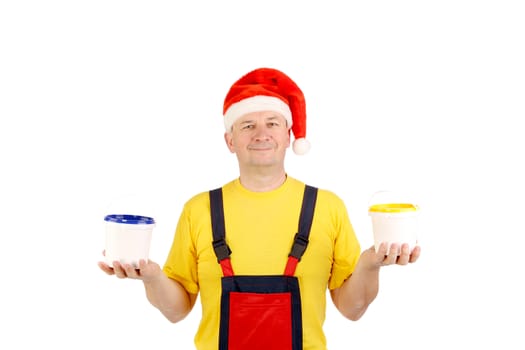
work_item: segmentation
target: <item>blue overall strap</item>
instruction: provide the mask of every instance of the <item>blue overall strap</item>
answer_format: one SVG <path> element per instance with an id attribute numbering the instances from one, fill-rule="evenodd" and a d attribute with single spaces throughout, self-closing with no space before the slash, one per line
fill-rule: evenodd
<path id="1" fill-rule="evenodd" d="M 222 188 L 218 188 L 210 191 L 209 190 L 211 219 L 212 226 L 213 242 L 212 242 L 214 251 L 223 271 L 224 276 L 233 276 L 233 271 L 230 258 L 231 251 L 225 240 L 225 229 L 224 214 L 222 194 Z"/>
<path id="2" fill-rule="evenodd" d="M 299 222 L 298 231 L 295 236 L 293 245 L 290 252 L 284 274 L 287 276 L 293 276 L 297 265 L 304 253 L 308 245 L 310 232 L 313 220 L 313 216 L 315 208 L 318 188 L 306 185 L 305 188 Z"/>
<path id="3" fill-rule="evenodd" d="M 295 236 L 293 245 L 290 252 L 284 274 L 288 276 L 293 276 L 298 262 L 299 262 L 307 247 L 309 240 L 308 240 L 311 228 L 317 196 L 317 188 L 307 185 L 305 187 L 298 227 L 298 231 Z M 210 207 L 212 223 L 213 243 L 213 249 L 222 268 L 224 276 L 233 276 L 233 271 L 230 258 L 231 250 L 228 246 L 225 240 L 225 231 L 224 214 L 222 198 L 222 188 L 217 188 L 209 192 L 210 200 Z"/>

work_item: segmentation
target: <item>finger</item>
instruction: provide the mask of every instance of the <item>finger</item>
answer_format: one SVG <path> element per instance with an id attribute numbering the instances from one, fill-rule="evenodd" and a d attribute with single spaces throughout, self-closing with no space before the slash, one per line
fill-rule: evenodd
<path id="1" fill-rule="evenodd" d="M 373 246 L 368 250 L 372 252 L 374 259 L 374 263 L 378 265 L 376 266 L 381 266 L 385 265 L 385 260 L 387 257 L 388 244 L 385 242 L 381 242 L 377 248 L 376 250 L 375 246 Z"/>
<path id="2" fill-rule="evenodd" d="M 401 265 L 405 265 L 409 263 L 410 255 L 410 249 L 409 245 L 405 243 L 401 247 L 401 252 L 397 259 L 396 264 Z"/>
<path id="3" fill-rule="evenodd" d="M 114 274 L 114 270 L 110 266 L 103 262 L 98 262 L 98 264 L 99 268 L 105 272 L 105 273 L 109 275 L 113 275 Z"/>
<path id="4" fill-rule="evenodd" d="M 128 277 L 127 273 L 124 266 L 119 262 L 118 261 L 114 261 L 113 263 L 113 267 L 115 275 L 119 278 L 123 279 Z"/>
<path id="5" fill-rule="evenodd" d="M 416 262 L 418 259 L 421 253 L 421 249 L 420 246 L 415 246 L 410 255 L 409 262 L 412 263 Z"/>
<path id="6" fill-rule="evenodd" d="M 376 253 L 381 259 L 383 259 L 387 256 L 388 244 L 385 242 L 381 242 L 379 246 Z M 371 249 L 375 249 L 373 246 Z"/>
<path id="7" fill-rule="evenodd" d="M 138 269 L 141 270 L 146 269 L 147 265 L 150 261 L 150 260 L 147 261 L 143 259 L 140 259 L 138 263 Z"/>
<path id="8" fill-rule="evenodd" d="M 122 266 L 128 278 L 135 278 L 135 279 L 140 277 L 140 270 L 136 268 L 135 267 L 134 265 L 130 264 L 123 264 Z"/>
<path id="9" fill-rule="evenodd" d="M 398 244 L 393 242 L 390 246 L 388 253 L 385 257 L 383 261 L 383 265 L 388 265 L 395 264 L 397 260 L 400 253 L 400 248 Z"/>

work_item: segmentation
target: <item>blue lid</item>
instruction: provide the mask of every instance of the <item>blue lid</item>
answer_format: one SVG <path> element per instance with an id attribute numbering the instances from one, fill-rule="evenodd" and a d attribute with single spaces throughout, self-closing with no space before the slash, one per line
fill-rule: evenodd
<path id="1" fill-rule="evenodd" d="M 104 220 L 108 222 L 128 224 L 154 224 L 155 222 L 153 218 L 144 216 L 137 215 L 121 214 L 113 214 L 105 216 Z"/>

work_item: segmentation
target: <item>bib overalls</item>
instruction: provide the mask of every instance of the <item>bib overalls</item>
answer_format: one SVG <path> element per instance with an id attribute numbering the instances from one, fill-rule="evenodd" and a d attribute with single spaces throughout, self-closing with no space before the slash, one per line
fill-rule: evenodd
<path id="1" fill-rule="evenodd" d="M 304 193 L 298 228 L 287 262 L 283 275 L 235 275 L 230 260 L 231 251 L 226 242 L 226 238 L 222 197 L 222 188 L 217 188 L 209 192 L 210 200 L 214 250 L 223 272 L 221 280 L 222 289 L 221 300 L 221 314 L 219 334 L 219 350 L 303 350 L 302 339 L 303 338 L 301 300 L 298 279 L 294 276 L 296 267 L 307 247 L 317 195 L 317 188 L 306 185 Z"/>

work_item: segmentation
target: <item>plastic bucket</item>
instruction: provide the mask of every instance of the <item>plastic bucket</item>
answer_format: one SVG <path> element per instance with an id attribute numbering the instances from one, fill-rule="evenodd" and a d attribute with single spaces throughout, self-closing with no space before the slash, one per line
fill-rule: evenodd
<path id="1" fill-rule="evenodd" d="M 104 217 L 106 238 L 105 245 L 105 255 L 106 261 L 109 266 L 113 266 L 113 261 L 118 261 L 124 264 L 131 264 L 138 268 L 138 263 L 140 259 L 148 260 L 149 256 L 149 252 L 153 230 L 155 226 L 155 222 L 153 218 L 145 216 L 124 214 L 111 214 Z"/>
<path id="2" fill-rule="evenodd" d="M 371 205 L 368 212 L 371 217 L 375 249 L 377 251 L 381 243 L 385 242 L 388 243 L 388 251 L 392 243 L 402 244 L 407 243 L 410 248 L 410 252 L 416 246 L 418 234 L 418 218 L 419 210 L 418 206 L 410 203 L 380 203 Z"/>

